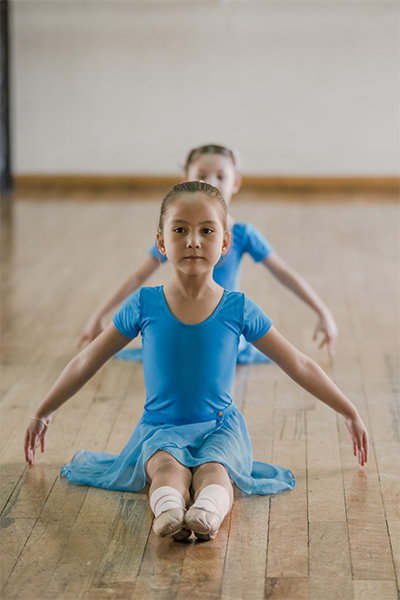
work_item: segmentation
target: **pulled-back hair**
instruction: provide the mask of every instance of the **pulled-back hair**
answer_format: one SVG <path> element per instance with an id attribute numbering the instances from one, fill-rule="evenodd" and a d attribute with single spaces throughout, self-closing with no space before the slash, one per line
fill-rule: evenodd
<path id="1" fill-rule="evenodd" d="M 218 205 L 222 224 L 225 231 L 227 230 L 227 206 L 223 197 L 217 188 L 202 181 L 191 181 L 178 184 L 171 188 L 164 198 L 161 205 L 158 230 L 161 234 L 163 230 L 165 216 L 169 207 L 178 196 L 183 193 L 201 193 L 205 194 L 214 200 Z"/>
<path id="2" fill-rule="evenodd" d="M 190 166 L 199 156 L 209 154 L 217 154 L 229 157 L 231 160 L 236 171 L 239 170 L 239 158 L 236 153 L 227 147 L 215 144 L 209 144 L 200 146 L 191 150 L 188 154 L 185 161 L 184 168 L 185 173 L 187 173 Z"/>

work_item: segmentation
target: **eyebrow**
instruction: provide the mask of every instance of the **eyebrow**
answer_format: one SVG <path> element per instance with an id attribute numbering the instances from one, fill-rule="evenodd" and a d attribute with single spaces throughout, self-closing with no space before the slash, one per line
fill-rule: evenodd
<path id="1" fill-rule="evenodd" d="M 170 222 L 173 224 L 181 223 L 185 224 L 187 224 L 189 223 L 184 220 L 180 219 L 174 219 L 174 220 Z M 207 220 L 202 222 L 201 221 L 200 225 L 209 224 L 214 224 L 214 226 L 217 222 L 218 221 L 211 220 Z"/>

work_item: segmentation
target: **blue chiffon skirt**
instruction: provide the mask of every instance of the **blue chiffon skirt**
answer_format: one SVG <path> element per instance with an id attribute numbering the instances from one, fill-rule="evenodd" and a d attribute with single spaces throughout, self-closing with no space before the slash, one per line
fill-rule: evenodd
<path id="1" fill-rule="evenodd" d="M 253 461 L 251 444 L 245 420 L 236 405 L 232 403 L 225 411 L 222 417 L 202 422 L 172 423 L 150 421 L 145 412 L 139 421 L 128 443 L 119 455 L 80 450 L 73 458 L 71 463 L 64 465 L 60 474 L 77 485 L 88 485 L 113 490 L 136 492 L 142 490 L 146 483 L 146 463 L 157 450 L 167 451 L 179 462 L 189 468 L 198 466 L 207 462 L 217 462 L 225 466 L 231 478 L 238 488 L 248 494 L 273 494 L 292 489 L 295 485 L 295 479 L 290 470 L 277 466 L 261 462 Z"/>
<path id="2" fill-rule="evenodd" d="M 268 357 L 261 352 L 250 343 L 245 340 L 242 335 L 239 345 L 237 359 L 237 364 L 269 363 L 272 362 Z M 127 348 L 122 350 L 114 356 L 118 359 L 130 361 L 141 362 L 142 360 L 142 347 L 137 347 L 135 348 Z"/>

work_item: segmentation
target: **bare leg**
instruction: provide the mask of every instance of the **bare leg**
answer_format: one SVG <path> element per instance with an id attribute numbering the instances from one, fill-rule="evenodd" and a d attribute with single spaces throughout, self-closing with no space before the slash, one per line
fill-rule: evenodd
<path id="1" fill-rule="evenodd" d="M 185 515 L 185 524 L 187 528 L 192 530 L 198 538 L 206 540 L 212 540 L 217 534 L 220 526 L 224 518 L 231 508 L 233 501 L 233 492 L 232 485 L 227 470 L 221 464 L 214 462 L 210 462 L 199 466 L 195 471 L 193 477 L 192 486 L 194 493 L 194 503 Z"/>
<path id="2" fill-rule="evenodd" d="M 180 463 L 169 453 L 165 451 L 158 451 L 148 460 L 146 471 L 150 484 L 149 497 L 158 488 L 162 486 L 169 486 L 174 488 L 180 492 L 184 498 L 187 507 L 190 502 L 190 494 L 189 490 L 191 485 L 192 475 L 191 470 Z"/>
<path id="3" fill-rule="evenodd" d="M 184 520 L 187 506 L 190 500 L 190 488 L 192 477 L 191 471 L 180 463 L 169 453 L 165 451 L 159 451 L 149 459 L 146 470 L 150 485 L 149 495 L 150 505 L 155 517 L 153 524 L 153 532 L 160 537 L 172 537 L 178 541 L 186 539 L 190 536 L 191 531 L 184 527 Z"/>
<path id="4" fill-rule="evenodd" d="M 227 471 L 225 467 L 219 463 L 211 462 L 199 466 L 194 471 L 192 483 L 192 487 L 194 495 L 194 500 L 196 500 L 200 492 L 209 485 L 215 484 L 220 485 L 226 489 L 229 495 L 232 506 L 233 500 L 233 487 Z"/>

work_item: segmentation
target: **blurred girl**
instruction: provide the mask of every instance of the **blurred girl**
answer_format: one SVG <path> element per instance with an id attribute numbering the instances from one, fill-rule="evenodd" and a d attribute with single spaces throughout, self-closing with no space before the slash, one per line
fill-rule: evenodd
<path id="1" fill-rule="evenodd" d="M 308 283 L 282 260 L 263 236 L 252 224 L 237 222 L 229 213 L 228 218 L 228 226 L 232 239 L 231 247 L 215 266 L 213 273 L 214 280 L 225 289 L 239 291 L 239 285 L 242 257 L 246 252 L 257 262 L 266 267 L 277 279 L 311 307 L 318 317 L 314 333 L 314 340 L 321 333 L 323 337 L 320 346 L 327 345 L 329 353 L 333 357 L 338 332 L 335 321 L 329 309 Z M 212 144 L 193 149 L 188 155 L 184 167 L 186 181 L 201 180 L 216 187 L 221 193 L 228 205 L 233 195 L 241 188 L 241 178 L 238 173 L 237 159 L 232 151 L 222 146 Z M 90 342 L 106 328 L 105 316 L 132 293 L 143 285 L 148 278 L 167 258 L 159 253 L 155 243 L 142 263 L 117 290 L 112 293 L 93 313 L 85 325 L 79 341 L 78 347 Z M 237 359 L 239 363 L 248 363 L 268 360 L 262 353 L 242 339 L 239 348 Z M 125 349 L 117 357 L 133 360 L 141 360 L 141 348 Z"/>

